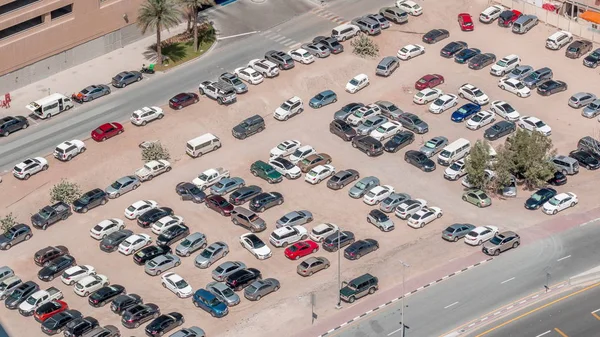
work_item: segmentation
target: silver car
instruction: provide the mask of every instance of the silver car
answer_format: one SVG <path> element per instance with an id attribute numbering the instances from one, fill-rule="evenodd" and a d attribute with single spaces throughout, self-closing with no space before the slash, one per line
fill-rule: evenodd
<path id="1" fill-rule="evenodd" d="M 306 210 L 299 211 L 293 211 L 288 213 L 279 219 L 276 223 L 276 228 L 279 228 L 287 226 L 298 226 L 303 225 L 312 221 L 313 217 L 312 213 Z"/>
<path id="2" fill-rule="evenodd" d="M 82 90 L 76 95 L 77 99 L 86 102 L 92 101 L 94 99 L 107 95 L 111 93 L 110 87 L 103 84 L 93 85 L 87 87 Z"/>
<path id="3" fill-rule="evenodd" d="M 204 330 L 196 326 L 192 326 L 188 328 L 184 328 L 170 335 L 169 337 L 206 337 Z"/>
<path id="4" fill-rule="evenodd" d="M 240 303 L 240 298 L 226 283 L 222 282 L 216 282 L 212 281 L 206 285 L 206 289 L 214 295 L 220 300 L 228 306 L 234 306 Z"/>
<path id="5" fill-rule="evenodd" d="M 361 179 L 349 190 L 349 196 L 355 199 L 361 198 L 369 191 L 373 188 L 380 185 L 379 179 L 373 176 L 369 176 Z"/>
<path id="6" fill-rule="evenodd" d="M 318 58 L 323 58 L 328 57 L 331 53 L 330 49 L 323 44 L 321 43 L 308 43 L 310 44 L 306 44 L 302 45 L 302 48 L 309 52 L 312 55 Z"/>
<path id="7" fill-rule="evenodd" d="M 199 232 L 195 232 L 195 233 L 188 235 L 182 242 L 178 244 L 175 251 L 177 255 L 182 256 L 188 256 L 192 253 L 199 249 L 205 248 L 207 244 L 206 238 L 204 234 Z"/>
<path id="8" fill-rule="evenodd" d="M 239 261 L 228 261 L 223 263 L 214 269 L 211 274 L 211 277 L 215 280 L 219 282 L 223 281 L 230 275 L 235 272 L 246 268 L 245 264 Z"/>
<path id="9" fill-rule="evenodd" d="M 436 136 L 425 143 L 419 150 L 421 152 L 428 156 L 430 158 L 440 151 L 446 146 L 448 145 L 448 140 L 446 137 L 440 136 Z"/>
<path id="10" fill-rule="evenodd" d="M 381 112 L 382 114 L 390 119 L 394 120 L 398 120 L 398 118 L 405 112 L 392 102 L 380 100 L 381 101 L 376 101 L 375 104 L 379 106 L 381 108 Z"/>
<path id="11" fill-rule="evenodd" d="M 399 121 L 404 128 L 418 134 L 422 134 L 427 133 L 429 128 L 428 124 L 421 119 L 416 114 L 406 112 L 400 115 L 396 120 Z"/>
<path id="12" fill-rule="evenodd" d="M 397 206 L 406 201 L 412 198 L 411 197 L 410 195 L 405 193 L 393 193 L 385 199 L 380 203 L 380 210 L 387 213 L 393 212 L 396 207 Z"/>
<path id="13" fill-rule="evenodd" d="M 388 232 L 394 229 L 395 227 L 394 223 L 387 214 L 375 209 L 376 210 L 371 210 L 367 216 L 367 222 L 374 225 L 382 231 Z"/>
<path id="14" fill-rule="evenodd" d="M 520 80 L 526 77 L 534 71 L 533 67 L 526 65 L 522 65 L 513 69 L 506 77 Z"/>
<path id="15" fill-rule="evenodd" d="M 264 296 L 272 292 L 276 292 L 280 287 L 279 281 L 273 278 L 269 278 L 262 280 L 258 280 L 254 282 L 244 289 L 244 295 L 248 300 L 255 301 L 259 300 Z"/>
<path id="16" fill-rule="evenodd" d="M 220 75 L 218 80 L 219 82 L 230 86 L 233 87 L 237 94 L 239 94 L 244 93 L 248 91 L 248 89 L 247 85 L 240 80 L 238 76 L 229 72 L 226 72 Z"/>
<path id="17" fill-rule="evenodd" d="M 365 16 L 365 17 L 375 21 L 379 23 L 381 27 L 381 29 L 386 29 L 390 27 L 390 23 L 384 16 L 379 13 L 375 14 L 369 14 Z"/>
<path id="18" fill-rule="evenodd" d="M 376 129 L 383 124 L 387 122 L 388 122 L 388 118 L 382 115 L 372 115 L 363 121 L 363 122 L 357 129 L 357 134 L 360 135 L 367 135 L 372 131 Z"/>
<path id="19" fill-rule="evenodd" d="M 210 187 L 211 194 L 216 195 L 221 195 L 221 196 L 238 189 L 245 186 L 245 180 L 239 177 L 226 177 L 228 178 L 223 178 Z"/>
<path id="20" fill-rule="evenodd" d="M 582 114 L 585 117 L 589 118 L 593 118 L 600 114 L 600 99 L 596 99 L 588 105 L 583 109 Z"/>
<path id="21" fill-rule="evenodd" d="M 146 262 L 145 267 L 145 272 L 150 275 L 155 276 L 159 275 L 163 272 L 180 265 L 181 261 L 179 257 L 175 255 L 171 254 L 166 254 L 164 255 L 160 255 Z"/>
<path id="22" fill-rule="evenodd" d="M 105 191 L 109 198 L 117 198 L 121 195 L 136 189 L 141 185 L 140 181 L 137 177 L 133 176 L 126 176 L 117 180 L 105 189 Z"/>
<path id="23" fill-rule="evenodd" d="M 217 261 L 227 255 L 229 251 L 228 245 L 223 242 L 215 242 L 204 249 L 195 259 L 195 266 L 202 269 L 210 267 L 213 263 Z"/>
<path id="24" fill-rule="evenodd" d="M 597 97 L 594 94 L 585 92 L 578 92 L 570 97 L 569 102 L 568 100 L 568 105 L 573 108 L 579 108 L 584 107 L 595 101 Z"/>

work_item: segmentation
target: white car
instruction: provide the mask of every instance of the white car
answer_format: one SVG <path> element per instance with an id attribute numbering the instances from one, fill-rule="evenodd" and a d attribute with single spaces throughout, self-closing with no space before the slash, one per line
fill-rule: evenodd
<path id="1" fill-rule="evenodd" d="M 151 209 L 156 208 L 159 206 L 157 202 L 152 200 L 140 200 L 135 202 L 125 209 L 124 214 L 127 219 L 134 220 L 144 213 Z"/>
<path id="2" fill-rule="evenodd" d="M 312 184 L 317 184 L 323 180 L 335 174 L 335 167 L 331 165 L 328 164 L 324 165 L 319 165 L 315 167 L 307 173 L 305 177 L 305 181 Z"/>
<path id="3" fill-rule="evenodd" d="M 256 85 L 262 83 L 264 80 L 264 76 L 252 68 L 250 67 L 241 67 L 235 69 L 234 72 L 239 78 L 251 84 Z"/>
<path id="4" fill-rule="evenodd" d="M 301 48 L 290 51 L 288 54 L 292 57 L 294 61 L 304 64 L 309 64 L 315 61 L 315 57 L 306 50 Z"/>
<path id="5" fill-rule="evenodd" d="M 193 295 L 193 290 L 189 283 L 179 275 L 173 272 L 169 272 L 162 275 L 161 278 L 161 283 L 163 287 L 168 289 L 175 294 L 180 298 L 185 298 L 189 297 Z"/>
<path id="6" fill-rule="evenodd" d="M 400 49 L 397 53 L 397 57 L 400 59 L 404 60 L 408 60 L 414 57 L 421 55 L 425 53 L 425 49 L 423 46 L 416 44 L 409 44 Z"/>
<path id="7" fill-rule="evenodd" d="M 353 126 L 357 126 L 368 118 L 375 115 L 381 114 L 381 109 L 378 105 L 374 104 L 369 104 L 369 105 L 361 107 L 355 110 L 352 114 L 347 117 L 347 122 Z"/>
<path id="8" fill-rule="evenodd" d="M 95 268 L 89 265 L 78 265 L 69 268 L 64 271 L 61 276 L 61 281 L 65 284 L 69 286 L 78 281 L 88 276 L 96 274 Z"/>
<path id="9" fill-rule="evenodd" d="M 279 75 L 279 69 L 276 64 L 272 62 L 265 59 L 254 59 L 248 62 L 248 66 L 258 72 L 264 77 L 271 78 L 275 77 Z"/>
<path id="10" fill-rule="evenodd" d="M 357 92 L 370 84 L 368 76 L 365 74 L 359 74 L 350 80 L 346 85 L 345 90 L 348 92 L 353 94 Z"/>
<path id="11" fill-rule="evenodd" d="M 521 81 L 517 79 L 511 78 L 501 78 L 498 83 L 498 87 L 504 90 L 512 93 L 518 96 L 523 98 L 531 96 L 531 90 Z"/>
<path id="12" fill-rule="evenodd" d="M 301 169 L 288 160 L 281 157 L 277 157 L 270 159 L 269 163 L 275 170 L 284 176 L 289 179 L 295 179 L 300 177 L 302 173 Z"/>
<path id="13" fill-rule="evenodd" d="M 395 191 L 393 187 L 389 185 L 381 185 L 373 188 L 363 196 L 363 202 L 369 205 L 375 205 L 379 203 L 385 199 L 389 196 Z"/>
<path id="14" fill-rule="evenodd" d="M 466 166 L 465 159 L 463 158 L 453 163 L 448 167 L 445 169 L 444 173 L 444 177 L 449 180 L 454 181 L 458 180 L 462 176 L 466 175 Z"/>
<path id="15" fill-rule="evenodd" d="M 153 160 L 148 162 L 141 168 L 135 171 L 136 177 L 141 181 L 148 181 L 153 179 L 153 177 L 157 176 L 163 173 L 171 171 L 171 165 L 168 161 L 161 159 L 158 160 Z"/>
<path id="16" fill-rule="evenodd" d="M 294 96 L 286 101 L 274 111 L 274 118 L 281 121 L 285 121 L 294 116 L 303 112 L 303 102 L 300 97 Z"/>
<path id="17" fill-rule="evenodd" d="M 483 11 L 481 13 L 479 17 L 479 20 L 484 23 L 490 23 L 495 20 L 499 18 L 500 15 L 506 8 L 500 5 L 494 5 L 487 8 Z"/>
<path id="18" fill-rule="evenodd" d="M 543 212 L 549 215 L 554 215 L 561 211 L 570 207 L 574 207 L 578 202 L 578 198 L 574 193 L 570 192 L 560 193 L 556 195 L 544 204 L 542 208 Z"/>
<path id="19" fill-rule="evenodd" d="M 429 111 L 436 114 L 439 114 L 451 108 L 456 106 L 458 103 L 458 96 L 454 94 L 448 94 L 446 93 L 441 96 L 431 103 L 429 107 Z"/>
<path id="20" fill-rule="evenodd" d="M 402 203 L 396 207 L 395 211 L 395 215 L 400 218 L 406 220 L 415 213 L 419 211 L 424 207 L 427 206 L 427 201 L 422 199 L 411 199 Z"/>
<path id="21" fill-rule="evenodd" d="M 415 228 L 422 228 L 434 220 L 442 217 L 443 213 L 441 209 L 437 207 L 433 207 L 425 206 L 420 210 L 410 216 L 407 223 L 410 227 Z"/>
<path id="22" fill-rule="evenodd" d="M 519 119 L 518 123 L 519 127 L 531 132 L 536 131 L 541 133 L 546 136 L 551 136 L 551 127 L 546 124 L 541 120 L 535 117 L 529 116 L 524 116 Z"/>
<path id="23" fill-rule="evenodd" d="M 492 181 L 494 179 L 496 175 L 494 171 L 487 169 L 485 169 L 484 172 L 484 180 L 490 182 L 488 181 Z M 468 174 L 466 174 L 462 180 L 461 183 L 461 185 L 468 189 L 469 189 L 473 187 L 468 178 Z"/>
<path id="24" fill-rule="evenodd" d="M 325 223 L 317 225 L 313 228 L 309 235 L 310 239 L 316 242 L 321 242 L 327 237 L 331 234 L 337 232 L 339 228 L 337 225 L 330 223 Z"/>
<path id="25" fill-rule="evenodd" d="M 317 153 L 315 149 L 312 146 L 308 145 L 304 145 L 297 149 L 290 155 L 289 160 L 294 164 L 296 164 L 301 160 L 312 154 L 316 154 Z"/>
<path id="26" fill-rule="evenodd" d="M 130 255 L 134 253 L 140 249 L 148 245 L 152 242 L 152 238 L 149 235 L 142 233 L 138 234 L 134 234 L 130 236 L 121 243 L 118 248 L 119 252 L 125 255 Z"/>
<path id="27" fill-rule="evenodd" d="M 485 110 L 482 110 L 476 114 L 465 123 L 465 124 L 467 128 L 472 130 L 476 130 L 495 121 L 495 118 L 493 113 Z"/>
<path id="28" fill-rule="evenodd" d="M 413 16 L 418 16 L 422 14 L 423 12 L 423 8 L 418 4 L 413 1 L 409 0 L 397 0 L 396 2 L 396 6 L 401 9 Z"/>
<path id="29" fill-rule="evenodd" d="M 479 105 L 485 105 L 489 103 L 489 98 L 482 90 L 475 86 L 467 83 L 462 85 L 459 89 L 458 93 L 460 97 L 467 100 Z"/>
<path id="30" fill-rule="evenodd" d="M 46 171 L 49 167 L 48 163 L 46 159 L 42 157 L 38 157 L 34 158 L 27 158 L 22 162 L 14 166 L 12 173 L 15 177 L 19 179 L 26 180 L 30 178 L 30 176 L 42 171 Z"/>
<path id="31" fill-rule="evenodd" d="M 370 136 L 380 141 L 382 141 L 393 136 L 402 130 L 402 126 L 400 122 L 394 121 L 389 121 L 376 128 L 375 130 L 371 131 Z"/>
<path id="32" fill-rule="evenodd" d="M 271 234 L 269 238 L 269 242 L 275 247 L 285 247 L 290 244 L 292 244 L 301 240 L 305 240 L 308 236 L 308 230 L 302 226 L 283 226 L 285 227 L 276 228 Z"/>
<path id="33" fill-rule="evenodd" d="M 122 229 L 125 227 L 124 223 L 121 219 L 113 218 L 111 219 L 103 220 L 95 226 L 90 230 L 90 236 L 96 240 L 100 240 L 104 238 L 108 235 L 114 232 Z"/>
<path id="34" fill-rule="evenodd" d="M 426 104 L 431 102 L 443 95 L 443 91 L 441 89 L 435 88 L 426 88 L 416 93 L 413 97 L 413 103 L 421 105 Z"/>
<path id="35" fill-rule="evenodd" d="M 490 107 L 491 111 L 508 121 L 515 122 L 519 120 L 520 116 L 519 112 L 512 107 L 509 103 L 500 100 L 496 100 L 491 102 L 491 106 Z"/>
<path id="36" fill-rule="evenodd" d="M 297 140 L 286 140 L 284 141 L 283 141 L 275 147 L 270 150 L 270 156 L 271 158 L 278 157 L 284 157 L 289 155 L 293 153 L 301 146 L 301 142 Z"/>
<path id="37" fill-rule="evenodd" d="M 166 216 L 161 218 L 152 225 L 151 230 L 154 234 L 159 235 L 163 233 L 168 229 L 172 227 L 180 224 L 184 222 L 184 221 L 183 217 L 175 215 L 171 216 Z"/>
<path id="38" fill-rule="evenodd" d="M 259 260 L 263 260 L 267 259 L 272 256 L 272 251 L 258 236 L 253 233 L 247 233 L 240 236 L 240 244 L 251 253 Z"/>
<path id="39" fill-rule="evenodd" d="M 144 107 L 144 108 L 134 111 L 130 119 L 131 123 L 138 126 L 144 126 L 148 123 L 156 119 L 162 119 L 164 116 L 163 110 L 158 107 Z"/>
<path id="40" fill-rule="evenodd" d="M 62 161 L 70 161 L 74 157 L 86 151 L 86 148 L 84 142 L 80 140 L 75 139 L 70 141 L 66 141 L 58 145 L 55 149 L 53 153 L 54 157 Z"/>
<path id="41" fill-rule="evenodd" d="M 464 238 L 464 242 L 469 245 L 478 246 L 494 237 L 498 232 L 498 227 L 494 226 L 479 226 L 474 229 L 467 234 Z"/>
<path id="42" fill-rule="evenodd" d="M 99 274 L 90 275 L 83 278 L 76 282 L 72 290 L 78 295 L 83 297 L 87 297 L 91 293 L 105 286 L 109 285 L 109 280 L 107 276 Z"/>

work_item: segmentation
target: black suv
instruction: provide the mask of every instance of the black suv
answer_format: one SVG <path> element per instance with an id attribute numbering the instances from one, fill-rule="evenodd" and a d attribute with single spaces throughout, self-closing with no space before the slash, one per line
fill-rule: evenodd
<path id="1" fill-rule="evenodd" d="M 138 224 L 139 225 L 144 228 L 150 227 L 153 223 L 166 216 L 173 215 L 174 213 L 172 209 L 167 207 L 162 207 L 158 208 L 151 209 L 139 216 L 137 220 Z"/>
<path id="2" fill-rule="evenodd" d="M 158 306 L 152 303 L 147 304 L 139 304 L 129 308 L 123 312 L 122 316 L 121 321 L 124 327 L 129 328 L 136 328 L 153 318 L 160 316 L 160 310 Z"/>
<path id="3" fill-rule="evenodd" d="M 260 271 L 254 268 L 249 268 L 247 269 L 242 269 L 235 272 L 228 276 L 225 281 L 228 286 L 236 291 L 240 291 L 241 290 L 255 281 L 263 278 Z"/>
<path id="4" fill-rule="evenodd" d="M 453 41 L 455 42 L 451 42 L 441 49 L 440 54 L 440 56 L 447 58 L 451 58 L 452 57 L 457 53 L 462 50 L 468 48 L 468 44 L 466 42 L 460 41 Z"/>
<path id="5" fill-rule="evenodd" d="M 143 304 L 143 299 L 139 295 L 135 294 L 123 294 L 118 296 L 112 301 L 111 306 L 111 311 L 119 315 L 121 315 L 125 311 L 130 308 L 138 304 Z"/>
<path id="6" fill-rule="evenodd" d="M 156 244 L 164 246 L 168 246 L 177 241 L 182 239 L 190 234 L 189 227 L 182 223 L 174 226 L 170 227 L 157 237 Z"/>
<path id="7" fill-rule="evenodd" d="M 584 58 L 583 63 L 586 67 L 595 68 L 600 64 L 600 49 L 596 49 L 590 54 Z"/>
<path id="8" fill-rule="evenodd" d="M 337 230 L 336 232 L 331 234 L 323 240 L 322 247 L 326 250 L 330 252 L 334 252 L 338 250 L 338 237 L 339 239 L 339 248 L 342 248 L 353 243 L 355 241 L 355 237 L 353 233 L 349 231 L 342 231 L 340 234 Z"/>
<path id="9" fill-rule="evenodd" d="M 117 250 L 119 245 L 128 237 L 134 234 L 131 230 L 126 229 L 122 229 L 112 233 L 107 236 L 108 237 L 103 238 L 99 245 L 101 250 L 108 253 L 113 252 Z"/>
<path id="10" fill-rule="evenodd" d="M 84 317 L 79 311 L 75 310 L 67 310 L 56 314 L 46 320 L 42 323 L 41 328 L 42 332 L 48 335 L 53 335 L 58 333 L 71 321 L 75 319 Z"/>
<path id="11" fill-rule="evenodd" d="M 73 211 L 80 213 L 85 213 L 89 210 L 94 208 L 98 206 L 106 204 L 108 201 L 108 196 L 102 189 L 97 188 L 83 194 L 82 196 L 73 203 Z"/>
<path id="12" fill-rule="evenodd" d="M 93 292 L 88 298 L 88 303 L 93 307 L 100 307 L 104 306 L 107 302 L 111 301 L 117 296 L 125 293 L 125 287 L 120 285 L 116 284 L 114 285 L 105 286 Z"/>
<path id="13" fill-rule="evenodd" d="M 346 122 L 342 120 L 333 120 L 330 124 L 329 130 L 332 134 L 336 135 L 345 141 L 350 141 L 355 138 L 357 134 L 355 129 L 351 125 Z"/>
<path id="14" fill-rule="evenodd" d="M 34 254 L 34 261 L 37 266 L 44 266 L 48 265 L 50 261 L 58 257 L 68 254 L 69 252 L 68 248 L 64 246 L 48 246 L 48 247 L 41 249 Z"/>
<path id="15" fill-rule="evenodd" d="M 63 255 L 51 260 L 49 264 L 41 269 L 38 273 L 38 277 L 40 280 L 48 282 L 53 280 L 56 276 L 62 274 L 63 271 L 72 266 L 76 266 L 76 261 L 74 257 L 70 255 Z"/>
<path id="16" fill-rule="evenodd" d="M 7 137 L 11 133 L 15 131 L 27 128 L 29 124 L 26 117 L 22 116 L 7 116 L 0 119 L 0 135 Z"/>
<path id="17" fill-rule="evenodd" d="M 99 321 L 92 317 L 88 316 L 84 318 L 77 318 L 68 322 L 64 331 L 64 337 L 80 337 L 90 331 L 99 326 Z"/>
<path id="18" fill-rule="evenodd" d="M 166 315 L 164 314 L 156 318 L 150 323 L 146 326 L 145 331 L 148 336 L 163 336 L 163 334 L 170 331 L 176 327 L 181 325 L 184 321 L 183 315 L 177 312 L 172 312 Z"/>
<path id="19" fill-rule="evenodd" d="M 232 133 L 233 136 L 238 139 L 244 139 L 247 137 L 260 132 L 265 129 L 265 122 L 263 118 L 259 115 L 255 115 L 246 119 L 239 124 L 233 128 Z"/>
<path id="20" fill-rule="evenodd" d="M 249 206 L 252 211 L 257 212 L 262 212 L 272 207 L 277 205 L 281 205 L 284 201 L 282 194 L 275 192 L 263 192 L 252 199 Z"/>
<path id="21" fill-rule="evenodd" d="M 144 265 L 147 261 L 151 260 L 156 257 L 161 255 L 170 254 L 173 250 L 168 246 L 161 245 L 155 246 L 157 245 L 152 245 L 143 248 L 134 254 L 133 258 L 134 262 L 138 265 Z"/>
<path id="22" fill-rule="evenodd" d="M 258 186 L 254 185 L 249 185 L 251 186 L 246 186 L 239 189 L 232 193 L 229 198 L 229 202 L 234 205 L 241 205 L 262 192 L 262 188 Z"/>
<path id="23" fill-rule="evenodd" d="M 383 146 L 381 142 L 374 138 L 369 135 L 363 136 L 357 136 L 352 139 L 352 146 L 360 150 L 365 153 L 369 156 L 375 156 L 383 154 Z"/>

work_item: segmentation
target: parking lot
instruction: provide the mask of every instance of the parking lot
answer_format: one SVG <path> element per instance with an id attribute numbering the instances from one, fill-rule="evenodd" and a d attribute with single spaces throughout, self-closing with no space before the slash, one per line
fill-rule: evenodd
<path id="1" fill-rule="evenodd" d="M 103 189 L 115 180 L 142 166 L 139 142 L 158 139 L 171 151 L 173 170 L 143 184 L 140 188 L 86 214 L 77 214 L 43 232 L 36 230 L 30 241 L 1 254 L 1 264 L 10 266 L 23 279 L 37 281 L 44 288 L 51 286 L 38 280 L 32 258 L 35 251 L 48 245 L 66 245 L 80 264 L 88 264 L 109 277 L 111 283 L 125 286 L 127 292 L 140 294 L 146 303 L 157 303 L 164 313 L 178 311 L 185 315 L 187 325 L 199 325 L 211 336 L 263 336 L 273 336 L 284 331 L 298 331 L 310 324 L 310 292 L 317 295 L 315 310 L 323 320 L 334 312 L 337 299 L 337 254 L 321 250 L 314 256 L 326 256 L 333 267 L 305 279 L 296 274 L 297 263 L 284 257 L 282 248 L 274 248 L 271 259 L 258 261 L 238 244 L 239 236 L 246 231 L 205 206 L 181 201 L 175 192 L 175 185 L 182 181 L 190 181 L 207 168 L 221 167 L 263 189 L 282 193 L 286 203 L 268 210 L 260 216 L 267 222 L 267 230 L 258 234 L 266 243 L 276 220 L 289 211 L 306 209 L 314 213 L 314 221 L 306 229 L 328 221 L 354 233 L 357 239 L 373 238 L 379 241 L 380 249 L 357 261 L 341 260 L 342 280 L 347 280 L 367 272 L 379 277 L 381 290 L 399 283 L 400 258 L 411 265 L 411 275 L 416 275 L 478 250 L 461 242 L 449 243 L 440 238 L 441 231 L 454 222 L 498 226 L 502 230 L 518 230 L 548 219 L 541 211 L 527 211 L 522 204 L 531 192 L 520 189 L 515 199 L 504 200 L 494 197 L 492 207 L 480 209 L 461 201 L 463 189 L 459 183 L 443 179 L 444 166 L 426 174 L 404 162 L 404 151 L 421 148 L 422 143 L 435 136 L 445 136 L 451 141 L 462 137 L 474 142 L 483 137 L 483 130 L 474 131 L 450 120 L 451 110 L 435 116 L 413 102 L 414 82 L 426 74 L 442 74 L 446 81 L 438 88 L 454 94 L 463 83 L 479 86 L 493 100 L 506 100 L 522 114 L 537 116 L 552 127 L 552 139 L 559 153 L 565 154 L 576 148 L 577 140 L 585 135 L 599 135 L 598 120 L 582 118 L 580 111 L 566 106 L 570 95 L 580 91 L 592 91 L 597 88 L 598 71 L 584 67 L 579 59 L 567 59 L 562 51 L 551 51 L 544 48 L 545 39 L 557 29 L 540 24 L 525 35 L 517 35 L 506 29 L 476 22 L 475 32 L 461 32 L 456 23 L 456 13 L 468 10 L 475 19 L 486 6 L 484 0 L 470 6 L 426 2 L 424 14 L 401 26 L 394 25 L 375 39 L 380 49 L 380 57 L 372 60 L 353 56 L 349 42 L 345 43 L 346 52 L 283 72 L 277 77 L 252 87 L 231 106 L 221 106 L 203 97 L 199 103 L 175 112 L 165 105 L 166 118 L 139 128 L 125 122 L 125 133 L 104 143 L 86 140 L 87 152 L 66 164 L 50 158 L 50 169 L 23 182 L 8 176 L 3 177 L 0 207 L 15 214 L 20 222 L 29 223 L 29 216 L 48 203 L 48 190 L 62 178 L 79 183 L 84 191 L 99 187 Z M 109 254 L 99 251 L 98 242 L 89 236 L 89 229 L 102 220 L 115 217 L 126 220 L 127 229 L 156 236 L 122 216 L 125 208 L 139 199 L 150 199 L 174 209 L 175 214 L 182 216 L 192 232 L 199 231 L 206 234 L 209 242 L 224 241 L 232 249 L 226 260 L 240 261 L 261 271 L 264 278 L 273 277 L 281 281 L 281 289 L 258 302 L 244 300 L 225 317 L 218 320 L 194 307 L 190 299 L 179 299 L 160 285 L 160 278 L 148 276 L 131 259 L 116 252 Z M 442 209 L 444 216 L 421 229 L 411 229 L 403 220 L 392 216 L 397 229 L 385 234 L 365 221 L 367 213 L 374 208 L 347 196 L 348 187 L 338 191 L 329 190 L 324 182 L 313 186 L 301 179 L 270 185 L 249 173 L 249 166 L 256 160 L 268 161 L 270 149 L 285 139 L 295 139 L 331 156 L 336 171 L 351 168 L 357 170 L 361 177 L 376 176 L 385 184 Z M 397 153 L 371 158 L 329 132 L 329 124 L 335 111 L 350 102 L 371 103 L 378 100 L 395 102 L 403 110 L 417 114 L 429 124 L 429 133 L 416 136 L 415 142 Z M 533 93 L 530 98 L 519 98 L 497 87 L 498 78 L 491 76 L 488 68 L 476 71 L 439 56 L 440 49 L 455 39 L 500 57 L 514 53 L 521 57 L 522 63 L 538 68 L 548 65 L 554 72 L 554 78 L 565 81 L 570 88 L 566 91 L 546 98 Z M 450 30 L 450 38 L 433 45 L 425 45 L 426 54 L 401 63 L 400 68 L 389 78 L 375 77 L 375 67 L 382 57 L 396 54 L 402 46 L 412 43 L 422 44 L 420 34 L 434 28 Z M 560 192 L 576 192 L 580 201 L 577 206 L 558 215 L 583 212 L 597 206 L 596 187 L 589 183 L 598 173 L 582 170 L 578 175 L 569 176 L 567 185 L 556 188 Z M 109 307 L 93 308 L 56 279 L 50 284 L 61 289 L 69 306 L 108 324 L 119 326 L 124 335 L 143 336 L 143 328 L 126 332 Z M 197 159 L 185 155 L 185 142 L 208 131 L 221 138 L 223 148 Z M 13 336 L 41 336 L 38 323 L 2 307 L 4 321 Z M 232 137 L 231 128 L 245 118 L 258 113 L 266 119 L 266 130 L 242 141 Z M 197 290 L 211 281 L 210 271 L 196 268 L 191 255 L 175 270 Z M 294 95 L 304 99 L 305 112 L 284 122 L 273 119 L 271 114 L 281 103 Z M 315 94 L 328 88 L 338 94 L 338 102 L 317 110 L 308 107 L 308 101 Z M 355 94 L 344 92 L 346 82 L 359 73 L 368 74 L 371 85 Z M 496 148 L 503 140 L 492 143 Z M 461 99 L 458 106 L 468 102 Z"/>

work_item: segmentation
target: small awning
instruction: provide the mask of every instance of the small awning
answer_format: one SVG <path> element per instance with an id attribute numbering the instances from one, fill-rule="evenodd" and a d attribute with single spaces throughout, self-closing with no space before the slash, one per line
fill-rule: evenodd
<path id="1" fill-rule="evenodd" d="M 587 11 L 580 15 L 581 20 L 582 19 L 593 23 L 600 24 L 600 13 L 592 11 Z"/>

